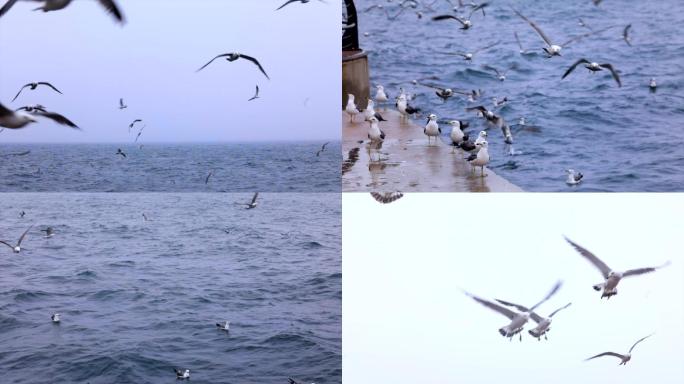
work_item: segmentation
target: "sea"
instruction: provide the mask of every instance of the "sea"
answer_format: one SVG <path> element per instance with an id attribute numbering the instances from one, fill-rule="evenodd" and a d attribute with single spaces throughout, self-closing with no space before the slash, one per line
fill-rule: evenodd
<path id="1" fill-rule="evenodd" d="M 4 193 L 0 195 L 0 238 L 14 244 L 22 233 L 30 227 L 18 254 L 0 243 L 0 364 L 4 383 L 176 383 L 174 368 L 191 369 L 191 383 L 288 383 L 289 376 L 301 383 L 341 383 L 341 195 L 337 193 L 260 193 L 255 209 L 245 209 L 252 193 Z M 230 332 L 217 329 L 216 323 L 230 320 Z M 50 315 L 60 313 L 62 322 L 53 325 Z M 42 230 L 52 226 L 55 235 L 48 239 Z"/>
<path id="2" fill-rule="evenodd" d="M 592 1 L 536 0 L 507 2 L 491 1 L 483 14 L 479 11 L 471 15 L 473 27 L 464 31 L 456 20 L 432 21 L 432 17 L 441 14 L 457 15 L 448 1 L 404 2 L 403 12 L 398 2 L 356 0 L 360 45 L 368 54 L 373 96 L 376 83 L 384 85 L 393 101 L 402 86 L 416 97 L 410 104 L 423 109 L 423 116 L 414 121 L 423 127 L 427 114 L 434 113 L 441 120 L 459 119 L 470 121 L 469 133 L 473 138 L 488 125 L 464 108 L 482 105 L 492 110 L 494 98 L 508 98 L 508 104 L 494 110 L 511 125 L 514 145 L 506 145 L 498 128 L 489 129 L 490 167 L 498 174 L 528 191 L 556 191 L 561 192 L 684 191 L 684 37 L 678 26 L 684 25 L 684 4 L 681 0 L 641 1 L 636 0 L 604 1 L 597 7 Z M 513 13 L 511 5 L 538 25 L 554 43 L 560 44 L 594 30 L 611 27 L 608 31 L 581 39 L 563 48 L 561 57 L 546 58 L 542 51 L 543 41 L 527 23 Z M 481 89 L 484 93 L 480 99 L 470 103 L 460 96 L 442 102 L 431 88 L 413 84 L 414 79 L 419 83 L 464 90 Z M 607 70 L 593 74 L 581 66 L 562 81 L 562 74 L 580 58 L 613 65 L 621 77 L 622 87 L 618 87 Z M 584 181 L 578 186 L 566 186 L 566 169 L 574 169 L 584 174 Z M 495 47 L 476 53 L 472 62 L 445 53 L 470 52 L 499 42 Z M 502 83 L 485 64 L 508 73 Z M 630 24 L 631 47 L 623 39 L 623 29 Z M 649 92 L 649 80 L 653 77 L 658 81 L 657 92 Z M 514 35 L 517 31 L 525 53 L 521 54 Z M 443 124 L 443 142 L 448 143 L 448 125 Z M 458 15 L 469 17 L 469 7 Z M 525 117 L 525 126 L 518 125 L 520 117 Z M 383 9 L 369 7 L 383 4 Z"/>

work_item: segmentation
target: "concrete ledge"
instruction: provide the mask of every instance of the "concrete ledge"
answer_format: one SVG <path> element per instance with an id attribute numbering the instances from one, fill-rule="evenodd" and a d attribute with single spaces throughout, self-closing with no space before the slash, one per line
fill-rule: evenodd
<path id="1" fill-rule="evenodd" d="M 481 177 L 479 170 L 472 172 L 471 167 L 463 158 L 468 156 L 458 148 L 452 155 L 452 147 L 441 142 L 436 145 L 428 146 L 427 138 L 423 133 L 423 127 L 413 123 L 401 121 L 400 115 L 397 111 L 389 110 L 385 111 L 377 109 L 388 122 L 380 122 L 380 127 L 385 133 L 387 137 L 379 150 L 369 148 L 369 141 L 367 137 L 368 123 L 364 121 L 362 115 L 357 115 L 353 123 L 349 123 L 349 116 L 342 110 L 343 132 L 342 150 L 345 159 L 350 149 L 360 147 L 359 160 L 342 177 L 342 192 L 396 191 L 407 192 L 522 192 L 522 189 L 497 175 L 493 171 L 486 169 L 487 177 Z M 442 129 L 450 129 L 446 126 Z"/>

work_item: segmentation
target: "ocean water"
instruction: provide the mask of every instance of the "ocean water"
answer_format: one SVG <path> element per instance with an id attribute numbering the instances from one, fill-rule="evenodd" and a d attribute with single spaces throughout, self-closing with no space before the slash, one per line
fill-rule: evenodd
<path id="1" fill-rule="evenodd" d="M 4 383 L 176 383 L 173 367 L 190 369 L 192 383 L 286 383 L 289 376 L 307 383 L 341 383 L 341 199 L 339 194 L 261 194 L 258 208 L 248 210 L 236 204 L 250 200 L 251 194 L 192 193 L 178 194 L 144 193 L 125 194 L 53 193 L 8 193 L 0 195 L 0 239 L 15 241 L 28 225 L 35 224 L 21 245 L 26 248 L 17 255 L 4 245 L 0 249 L 0 361 Z M 231 320 L 230 334 L 216 329 L 215 322 Z M 55 236 L 46 240 L 40 230 L 49 225 L 55 229 Z M 50 315 L 56 312 L 62 315 L 61 325 L 51 324 Z"/>
<path id="2" fill-rule="evenodd" d="M 215 144 L 146 144 L 141 148 L 131 144 L 14 144 L 2 143 L 0 135 L 0 192 L 246 192 L 254 191 L 271 192 L 337 192 L 341 191 L 340 167 L 341 151 L 339 142 L 331 142 L 320 155 L 315 155 L 324 142 L 294 142 Z M 116 154 L 119 147 L 126 154 L 126 158 Z M 210 172 L 214 172 L 206 184 L 206 177 Z"/>
<path id="3" fill-rule="evenodd" d="M 470 134 L 474 136 L 487 125 L 464 107 L 482 105 L 492 109 L 492 97 L 508 97 L 509 103 L 497 112 L 512 126 L 523 116 L 536 130 L 513 128 L 514 146 L 506 147 L 499 129 L 489 130 L 491 169 L 528 191 L 683 191 L 684 186 L 684 38 L 678 26 L 684 25 L 684 2 L 677 0 L 646 2 L 634 0 L 605 1 L 597 8 L 591 1 L 535 0 L 510 3 L 542 28 L 551 39 L 560 44 L 589 30 L 578 25 L 578 17 L 595 30 L 612 25 L 616 28 L 571 44 L 562 50 L 562 57 L 546 58 L 542 53 L 543 42 L 530 26 L 512 12 L 506 2 L 492 1 L 484 16 L 478 12 L 472 16 L 473 28 L 463 32 L 458 21 L 430 21 L 434 15 L 453 12 L 446 1 L 436 1 L 432 7 L 409 8 L 391 22 L 381 10 L 364 11 L 372 4 L 383 4 L 393 16 L 398 10 L 397 2 L 357 0 L 361 47 L 368 52 L 372 85 L 383 83 L 393 99 L 401 86 L 418 95 L 412 104 L 443 119 L 464 119 L 471 123 Z M 482 89 L 486 93 L 478 102 L 468 104 L 463 97 L 453 97 L 443 104 L 430 88 L 411 85 L 413 79 L 454 89 Z M 582 57 L 601 63 L 612 63 L 620 74 L 624 86 L 619 89 L 607 71 L 590 74 L 581 66 L 561 82 L 561 77 L 568 67 Z M 472 51 L 498 41 L 500 45 L 476 55 L 472 63 L 441 52 Z M 584 182 L 574 188 L 564 184 L 566 168 L 573 168 L 585 174 Z M 485 64 L 504 70 L 513 65 L 503 83 L 484 68 Z M 631 22 L 632 46 L 622 40 L 622 29 Z M 533 53 L 521 55 L 513 33 L 518 33 L 524 48 Z M 657 92 L 651 93 L 647 85 L 652 76 L 660 83 Z M 415 122 L 424 125 L 422 117 Z M 420 19 L 415 12 L 423 12 Z"/>

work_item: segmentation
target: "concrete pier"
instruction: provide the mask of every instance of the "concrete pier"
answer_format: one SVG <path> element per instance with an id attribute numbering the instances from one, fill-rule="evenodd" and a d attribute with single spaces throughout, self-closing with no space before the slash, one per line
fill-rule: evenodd
<path id="1" fill-rule="evenodd" d="M 380 149 L 370 148 L 367 133 L 369 125 L 363 118 L 362 114 L 356 116 L 353 123 L 349 123 L 349 116 L 342 110 L 343 132 L 342 148 L 345 159 L 352 148 L 360 147 L 359 160 L 342 177 L 342 192 L 394 191 L 409 192 L 522 192 L 522 189 L 485 168 L 486 177 L 481 177 L 479 167 L 474 172 L 464 158 L 468 156 L 459 149 L 452 153 L 452 147 L 438 140 L 436 144 L 429 146 L 427 138 L 423 133 L 423 127 L 412 122 L 402 121 L 401 116 L 397 111 L 377 109 L 388 122 L 380 122 L 380 127 L 387 136 Z M 445 125 L 442 129 L 451 129 Z"/>

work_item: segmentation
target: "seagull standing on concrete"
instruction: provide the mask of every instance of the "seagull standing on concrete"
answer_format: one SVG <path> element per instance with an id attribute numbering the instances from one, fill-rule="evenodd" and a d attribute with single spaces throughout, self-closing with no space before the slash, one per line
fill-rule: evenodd
<path id="1" fill-rule="evenodd" d="M 353 120 L 356 115 L 360 113 L 360 112 L 355 103 L 355 96 L 352 94 L 348 94 L 348 99 L 347 104 L 345 108 L 345 112 L 350 116 L 350 123 L 353 123 Z"/>
<path id="2" fill-rule="evenodd" d="M 431 138 L 435 136 L 437 141 L 441 133 L 441 129 L 437 121 L 437 116 L 433 114 L 430 114 L 426 125 L 424 129 L 424 133 L 428 138 L 428 145 L 431 145 Z"/>
<path id="3" fill-rule="evenodd" d="M 488 144 L 486 140 L 477 145 L 475 145 L 481 147 L 477 152 L 470 155 L 466 160 L 474 167 L 481 167 L 481 176 L 484 177 L 488 175 L 484 173 L 484 167 L 489 163 L 490 159 L 488 152 Z"/>

